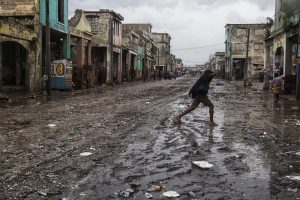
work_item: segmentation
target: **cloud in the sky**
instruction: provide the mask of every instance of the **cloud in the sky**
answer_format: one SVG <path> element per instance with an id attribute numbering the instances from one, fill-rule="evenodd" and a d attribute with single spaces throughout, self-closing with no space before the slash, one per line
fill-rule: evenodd
<path id="1" fill-rule="evenodd" d="M 263 23 L 267 17 L 273 17 L 275 0 L 184 0 L 97 0 L 69 0 L 69 15 L 72 16 L 75 9 L 93 10 L 106 9 L 110 9 L 119 13 L 125 18 L 124 23 L 152 23 L 154 32 L 166 32 L 170 34 L 172 38 L 171 42 L 172 52 L 177 57 L 182 58 L 187 65 L 192 64 L 203 63 L 208 59 L 210 54 L 219 51 L 224 51 L 224 47 L 225 33 L 224 26 L 229 23 Z M 190 50 L 175 50 L 177 49 L 213 45 L 218 44 L 218 46 L 208 47 Z"/>

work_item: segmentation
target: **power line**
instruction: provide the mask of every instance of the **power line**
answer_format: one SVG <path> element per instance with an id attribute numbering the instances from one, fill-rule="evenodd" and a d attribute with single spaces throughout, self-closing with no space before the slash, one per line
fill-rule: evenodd
<path id="1" fill-rule="evenodd" d="M 218 44 L 209 45 L 194 47 L 187 48 L 177 49 L 171 49 L 174 51 L 188 50 L 199 49 L 204 48 L 217 46 L 224 45 L 224 43 L 220 43 Z"/>

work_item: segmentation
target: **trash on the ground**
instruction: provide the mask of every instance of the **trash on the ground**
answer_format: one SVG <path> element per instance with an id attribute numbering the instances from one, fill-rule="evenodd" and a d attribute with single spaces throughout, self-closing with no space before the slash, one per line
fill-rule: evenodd
<path id="1" fill-rule="evenodd" d="M 126 189 L 126 192 L 131 193 L 129 194 L 134 193 L 134 190 L 132 189 Z"/>
<path id="2" fill-rule="evenodd" d="M 57 126 L 56 124 L 49 124 L 47 125 L 49 128 L 53 128 Z"/>
<path id="3" fill-rule="evenodd" d="M 130 194 L 130 193 L 126 191 L 123 191 L 119 193 L 119 196 L 127 198 L 129 198 Z"/>
<path id="4" fill-rule="evenodd" d="M 298 188 L 288 188 L 288 191 L 291 192 L 297 193 L 298 192 Z"/>
<path id="5" fill-rule="evenodd" d="M 150 104 L 150 102 L 146 102 L 146 104 Z"/>
<path id="6" fill-rule="evenodd" d="M 155 191 L 160 192 L 162 188 L 160 185 L 156 185 L 155 187 Z"/>
<path id="7" fill-rule="evenodd" d="M 164 192 L 163 195 L 163 196 L 168 197 L 180 197 L 180 194 L 178 192 L 174 191 L 166 191 L 168 192 Z"/>
<path id="8" fill-rule="evenodd" d="M 262 133 L 265 135 L 267 135 L 267 132 Z"/>
<path id="9" fill-rule="evenodd" d="M 38 195 L 39 194 L 43 196 L 47 196 L 47 193 L 43 191 L 38 191 Z"/>
<path id="10" fill-rule="evenodd" d="M 296 155 L 300 156 L 300 152 L 297 152 Z"/>
<path id="11" fill-rule="evenodd" d="M 85 156 L 83 157 L 88 156 L 89 156 L 93 154 L 94 153 L 88 152 L 87 152 L 80 153 L 80 156 Z"/>
<path id="12" fill-rule="evenodd" d="M 153 197 L 153 195 L 149 193 L 145 193 L 145 197 L 148 199 L 152 199 Z"/>
<path id="13" fill-rule="evenodd" d="M 299 181 L 300 181 L 300 176 L 286 176 L 287 178 L 292 180 Z"/>
<path id="14" fill-rule="evenodd" d="M 160 185 L 152 185 L 151 187 L 147 189 L 147 192 L 160 192 L 162 188 Z"/>
<path id="15" fill-rule="evenodd" d="M 68 200 L 68 198 L 64 197 L 62 197 L 57 200 Z"/>
<path id="16" fill-rule="evenodd" d="M 116 198 L 119 197 L 119 192 L 114 192 L 111 196 L 112 198 Z"/>
<path id="17" fill-rule="evenodd" d="M 300 126 L 300 121 L 298 120 L 297 119 L 296 126 Z"/>
<path id="18" fill-rule="evenodd" d="M 91 146 L 90 150 L 95 151 L 96 151 L 96 149 L 92 147 Z"/>
<path id="19" fill-rule="evenodd" d="M 38 195 L 39 194 L 42 196 L 46 196 L 44 197 L 48 196 L 52 196 L 61 194 L 61 192 L 59 191 L 38 191 Z"/>
<path id="20" fill-rule="evenodd" d="M 195 193 L 191 191 L 192 192 L 190 192 L 187 194 L 191 197 L 196 197 L 196 194 Z"/>
<path id="21" fill-rule="evenodd" d="M 202 169 L 208 169 L 213 168 L 214 165 L 209 163 L 206 161 L 193 161 L 192 163 Z"/>

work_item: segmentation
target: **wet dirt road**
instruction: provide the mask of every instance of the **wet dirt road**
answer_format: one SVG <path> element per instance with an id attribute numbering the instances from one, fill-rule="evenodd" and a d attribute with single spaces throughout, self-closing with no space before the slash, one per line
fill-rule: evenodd
<path id="1" fill-rule="evenodd" d="M 290 179 L 300 176 L 300 104 L 283 98 L 278 105 L 273 105 L 271 96 L 256 89 L 236 87 L 227 82 L 216 80 L 211 83 L 210 97 L 215 105 L 215 115 L 218 126 L 212 129 L 208 125 L 208 109 L 201 107 L 191 114 L 184 117 L 182 125 L 178 126 L 173 124 L 173 118 L 191 102 L 186 93 L 195 80 L 187 78 L 158 82 L 132 83 L 112 88 L 103 87 L 72 96 L 68 94 L 58 95 L 50 101 L 36 99 L 25 104 L 1 105 L 0 122 L 0 199 L 57 199 L 62 198 L 86 200 L 111 199 L 126 199 L 126 195 L 131 194 L 127 199 L 145 199 L 145 192 L 153 195 L 153 199 L 164 199 L 163 192 L 176 191 L 181 195 L 175 199 L 247 199 L 251 200 L 266 199 L 300 199 L 300 181 Z M 206 161 L 214 165 L 212 169 L 204 170 L 192 165 L 192 161 Z M 153 191 L 153 185 L 161 186 L 161 191 Z M 80 156 L 83 152 L 93 153 L 88 156 Z"/>

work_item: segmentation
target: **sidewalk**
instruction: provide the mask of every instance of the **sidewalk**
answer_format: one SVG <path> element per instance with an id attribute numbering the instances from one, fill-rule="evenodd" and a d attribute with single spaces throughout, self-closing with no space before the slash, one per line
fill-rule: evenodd
<path id="1" fill-rule="evenodd" d="M 263 90 L 263 88 L 264 82 L 252 82 L 252 86 L 247 86 L 246 88 L 251 89 L 255 91 L 260 91 L 265 92 L 270 94 L 268 95 L 272 95 L 272 94 L 270 90 L 269 91 Z M 296 98 L 297 97 L 293 94 L 282 94 L 280 97 L 290 101 L 297 101 Z M 244 82 L 242 81 L 230 81 L 230 83 L 236 87 L 237 89 L 241 89 L 246 87 L 244 87 Z"/>

